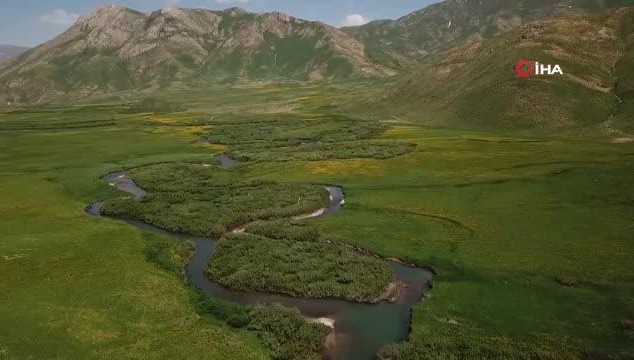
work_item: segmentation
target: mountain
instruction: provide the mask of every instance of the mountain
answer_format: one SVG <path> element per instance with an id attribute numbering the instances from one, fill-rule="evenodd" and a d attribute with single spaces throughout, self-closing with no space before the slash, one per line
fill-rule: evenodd
<path id="1" fill-rule="evenodd" d="M 147 14 L 123 7 L 113 6 L 102 7 L 82 17 L 66 31 L 52 40 L 0 65 L 0 98 L 19 103 L 39 103 L 70 100 L 119 91 L 184 87 L 223 82 L 273 80 L 308 80 L 383 77 L 406 73 L 429 66 L 434 66 L 438 55 L 465 46 L 472 46 L 458 51 L 490 52 L 495 55 L 502 51 L 495 43 L 500 36 L 515 36 L 529 23 L 575 17 L 592 17 L 606 9 L 628 4 L 633 0 L 446 0 L 410 14 L 397 20 L 376 21 L 359 27 L 338 29 L 319 22 L 302 20 L 279 12 L 255 14 L 236 8 L 219 11 L 196 9 L 167 8 Z M 585 66 L 567 58 L 569 67 Z M 545 46 L 557 45 L 549 38 L 544 38 Z"/>
<path id="2" fill-rule="evenodd" d="M 18 56 L 28 50 L 29 48 L 25 47 L 10 45 L 0 45 L 0 63 L 7 61 Z"/>
<path id="3" fill-rule="evenodd" d="M 479 41 L 429 57 L 416 71 L 376 98 L 369 99 L 358 107 L 370 113 L 394 116 L 433 126 L 443 126 L 482 129 L 542 130 L 549 133 L 558 132 L 599 131 L 617 134 L 633 127 L 634 106 L 634 6 L 614 10 L 532 22 L 489 40 Z M 536 76 L 520 80 L 513 70 L 519 59 L 527 59 L 545 64 L 560 64 L 565 75 Z"/>
<path id="4" fill-rule="evenodd" d="M 364 46 L 346 33 L 322 23 L 302 20 L 280 13 L 252 14 L 238 8 L 216 11 L 197 9 L 166 8 L 147 15 L 125 7 L 105 6 L 82 17 L 65 32 L 52 40 L 27 52 L 17 59 L 0 67 L 0 93 L 20 102 L 39 103 L 61 98 L 86 96 L 112 91 L 182 85 L 196 82 L 249 79 L 295 79 L 302 80 L 332 78 L 382 76 L 394 74 L 390 68 L 372 63 L 365 55 Z"/>
<path id="5" fill-rule="evenodd" d="M 367 56 L 375 62 L 396 68 L 411 66 L 427 56 L 462 45 L 494 37 L 531 21 L 585 13 L 589 11 L 632 5 L 632 0 L 446 0 L 407 15 L 397 20 L 382 20 L 371 22 L 362 26 L 345 28 L 341 29 L 365 44 Z"/>

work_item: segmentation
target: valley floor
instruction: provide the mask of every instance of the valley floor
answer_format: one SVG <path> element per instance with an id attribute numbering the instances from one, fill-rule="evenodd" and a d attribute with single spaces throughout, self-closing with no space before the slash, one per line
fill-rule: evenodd
<path id="1" fill-rule="evenodd" d="M 248 162 L 242 174 L 249 178 L 287 183 L 339 184 L 346 192 L 346 206 L 338 215 L 315 221 L 316 228 L 338 240 L 381 255 L 433 266 L 438 272 L 431 295 L 414 308 L 411 341 L 382 350 L 385 358 L 507 357 L 579 358 L 584 353 L 633 353 L 634 331 L 626 326 L 634 317 L 634 144 L 605 138 L 564 139 L 423 128 L 410 123 L 394 122 L 368 145 L 367 140 L 342 139 L 342 153 L 354 148 L 350 159 L 330 158 L 325 150 L 279 161 L 260 154 L 265 160 Z M 248 156 L 245 144 L 208 145 L 202 138 L 232 121 L 232 117 L 268 119 L 267 110 L 301 122 L 319 118 L 313 129 L 273 128 L 270 136 L 331 132 L 325 104 L 349 91 L 345 89 L 300 89 L 261 88 L 251 92 L 253 117 L 240 111 L 245 92 L 225 95 L 206 104 L 202 96 L 190 104 L 190 115 L 131 113 L 115 104 L 0 114 L 0 230 L 0 358 L 9 358 L 249 358 L 266 358 L 270 354 L 253 333 L 237 329 L 197 313 L 181 277 L 158 267 L 147 259 L 146 249 L 152 239 L 123 223 L 86 216 L 83 209 L 91 201 L 122 196 L 98 179 L 107 172 L 151 163 L 210 159 L 228 149 Z M 386 146 L 396 145 L 395 158 L 376 158 L 375 143 Z M 362 142 L 363 151 L 356 151 L 355 141 Z"/>

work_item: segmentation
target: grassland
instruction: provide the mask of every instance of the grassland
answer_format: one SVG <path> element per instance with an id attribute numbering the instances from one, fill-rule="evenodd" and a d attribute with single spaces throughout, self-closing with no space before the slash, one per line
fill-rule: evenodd
<path id="1" fill-rule="evenodd" d="M 632 318 L 634 310 L 631 255 L 633 251 L 633 190 L 632 144 L 611 144 L 610 139 L 520 138 L 501 134 L 460 132 L 400 125 L 385 133 L 385 138 L 418 143 L 418 150 L 411 154 L 387 161 L 363 160 L 334 161 L 299 164 L 295 175 L 270 173 L 266 177 L 296 181 L 305 177 L 320 178 L 344 185 L 348 201 L 342 214 L 318 222 L 320 230 L 374 252 L 434 266 L 439 271 L 431 297 L 415 307 L 412 342 L 396 349 L 387 349 L 385 355 L 389 359 L 395 352 L 406 358 L 423 358 L 433 352 L 439 358 L 474 356 L 580 358 L 583 351 L 610 352 L 631 352 L 634 334 L 619 327 L 620 319 Z M 556 279 L 563 276 L 573 278 L 578 282 L 574 287 L 562 286 Z"/>
<path id="2" fill-rule="evenodd" d="M 0 245 L 0 356 L 7 359 L 97 358 L 158 358 L 201 357 L 223 359 L 230 357 L 267 358 L 267 352 L 254 336 L 213 319 L 201 318 L 196 311 L 181 277 L 168 273 L 147 260 L 146 248 L 152 239 L 122 223 L 88 217 L 83 210 L 88 202 L 116 194 L 99 182 L 99 176 L 110 170 L 161 160 L 188 160 L 209 158 L 210 150 L 193 144 L 191 136 L 182 134 L 156 134 L 157 127 L 146 127 L 138 117 L 116 125 L 97 128 L 92 127 L 56 128 L 57 121 L 71 122 L 70 118 L 56 110 L 2 115 L 1 126 L 18 118 L 25 127 L 36 128 L 35 123 L 45 124 L 46 129 L 17 131 L 4 128 L 0 131 L 0 191 L 3 200 L 0 204 L 0 224 L 3 239 Z M 103 116 L 99 110 L 92 109 L 75 118 L 80 121 Z"/>
<path id="3" fill-rule="evenodd" d="M 431 355 L 441 358 L 500 356 L 504 357 L 581 358 L 588 355 L 633 353 L 634 334 L 620 325 L 621 321 L 634 318 L 633 240 L 634 226 L 634 143 L 613 143 L 610 137 L 555 138 L 498 131 L 494 133 L 426 128 L 397 121 L 383 124 L 388 131 L 374 134 L 371 142 L 417 145 L 411 152 L 388 159 L 357 158 L 310 161 L 303 159 L 251 162 L 235 170 L 242 181 L 277 185 L 331 183 L 345 187 L 347 204 L 339 214 L 314 222 L 315 229 L 296 229 L 300 234 L 279 234 L 278 228 L 255 224 L 250 231 L 275 239 L 319 239 L 326 233 L 334 241 L 353 244 L 385 256 L 393 256 L 433 266 L 439 272 L 430 296 L 414 308 L 411 342 L 385 348 L 384 357 L 416 358 Z M 191 296 L 172 266 L 156 266 L 148 260 L 148 247 L 154 240 L 116 221 L 93 219 L 83 214 L 83 207 L 90 201 L 121 196 L 103 185 L 97 177 L 112 170 L 159 162 L 209 163 L 213 154 L 240 144 L 210 145 L 202 141 L 217 125 L 215 121 L 245 120 L 244 98 L 251 100 L 248 109 L 254 120 L 270 120 L 270 113 L 281 112 L 300 120 L 327 113 L 332 103 L 349 100 L 363 91 L 364 84 L 306 88 L 269 86 L 199 93 L 163 94 L 157 98 L 184 98 L 192 115 L 130 114 L 123 120 L 123 111 L 83 109 L 91 119 L 107 119 L 106 114 L 117 114 L 116 124 L 101 127 L 48 129 L 58 121 L 65 122 L 77 109 L 27 111 L 0 115 L 0 147 L 1 183 L 0 226 L 6 235 L 0 246 L 0 352 L 6 357 L 151 357 L 266 358 L 281 338 L 258 332 L 256 325 L 237 329 L 216 313 L 227 313 L 217 305 L 191 300 Z M 556 278 L 573 279 L 574 286 L 562 286 Z M 285 330 L 311 336 L 315 329 Z M 199 114 L 207 113 L 213 121 L 199 122 Z M 15 124 L 29 126 L 29 130 L 15 130 Z M 277 316 L 270 321 L 281 326 Z M 228 322 L 240 325 L 240 318 Z M 288 351 L 279 347 L 273 353 Z"/>

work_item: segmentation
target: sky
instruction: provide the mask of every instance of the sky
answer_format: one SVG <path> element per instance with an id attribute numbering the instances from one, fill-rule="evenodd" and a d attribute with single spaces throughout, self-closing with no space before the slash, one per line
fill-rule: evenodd
<path id="1" fill-rule="evenodd" d="M 0 44 L 35 46 L 52 38 L 66 29 L 82 14 L 86 13 L 99 6 L 110 4 L 125 6 L 146 12 L 172 6 L 191 8 L 225 9 L 229 7 L 238 6 L 253 12 L 281 11 L 300 18 L 321 21 L 337 27 L 348 25 L 359 25 L 371 20 L 384 19 L 396 19 L 439 0 L 108 0 L 104 1 L 94 0 L 0 0 Z"/>

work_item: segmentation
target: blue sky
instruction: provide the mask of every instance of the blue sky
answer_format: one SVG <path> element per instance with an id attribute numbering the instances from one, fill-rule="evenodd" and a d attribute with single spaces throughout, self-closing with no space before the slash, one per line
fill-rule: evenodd
<path id="1" fill-rule="evenodd" d="M 239 6 L 251 11 L 258 12 L 278 10 L 302 18 L 322 21 L 337 27 L 346 24 L 355 24 L 371 20 L 400 17 L 412 11 L 420 9 L 438 0 L 112 0 L 108 1 L 90 0 L 0 0 L 0 44 L 34 46 L 53 37 L 68 27 L 76 17 L 87 12 L 100 5 L 115 4 L 129 7 L 146 12 L 169 6 L 221 9 L 234 6 Z"/>

